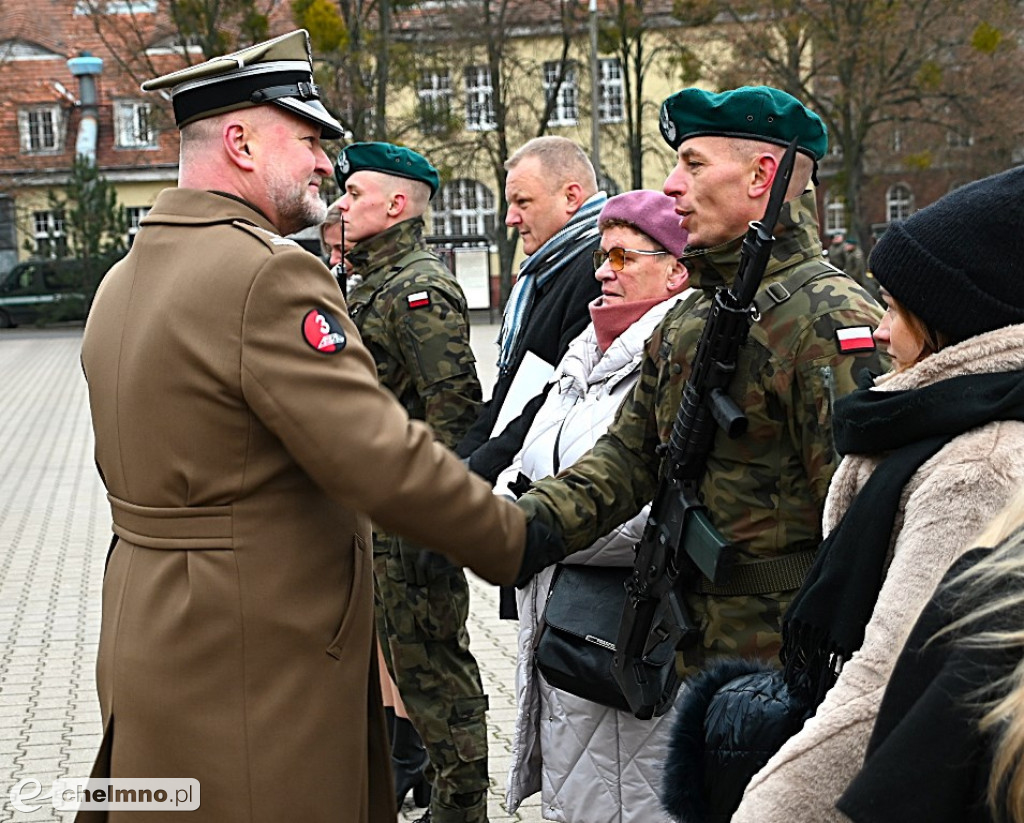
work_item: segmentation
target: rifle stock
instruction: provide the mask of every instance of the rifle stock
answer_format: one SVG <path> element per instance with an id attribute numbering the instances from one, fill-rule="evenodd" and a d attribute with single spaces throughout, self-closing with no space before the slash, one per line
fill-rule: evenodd
<path id="1" fill-rule="evenodd" d="M 744 412 L 728 394 L 740 350 L 749 332 L 753 301 L 767 268 L 774 239 L 772 232 L 778 220 L 795 163 L 796 140 L 792 140 L 779 163 L 763 219 L 750 223 L 742 244 L 739 268 L 732 288 L 717 291 L 701 335 L 661 465 L 659 485 L 643 535 L 637 545 L 633 572 L 626 584 L 627 596 L 623 609 L 613 662 L 613 672 L 635 716 L 642 719 L 665 713 L 673 703 L 679 684 L 674 665 L 655 680 L 643 662 L 654 648 L 671 642 L 677 650 L 697 644 L 701 634 L 681 599 L 682 583 L 691 583 L 702 574 L 717 582 L 730 562 L 731 547 L 714 526 L 698 494 L 718 428 L 731 438 L 744 435 L 748 424 Z"/>

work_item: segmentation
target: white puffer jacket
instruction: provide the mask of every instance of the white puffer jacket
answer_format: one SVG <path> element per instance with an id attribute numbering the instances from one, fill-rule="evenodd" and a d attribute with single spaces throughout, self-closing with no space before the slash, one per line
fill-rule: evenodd
<path id="1" fill-rule="evenodd" d="M 919 615 L 949 566 L 968 548 L 972 540 L 1024 483 L 1024 421 L 999 421 L 962 433 L 923 464 L 904 488 L 893 534 L 893 555 L 860 648 L 844 666 L 836 684 L 800 732 L 785 743 L 749 784 L 731 823 L 823 823 L 849 820 L 833 805 L 861 767 L 881 700 L 899 653 Z M 917 389 L 960 375 L 1024 370 L 1024 325 L 1014 325 L 983 334 L 937 352 L 902 372 L 888 374 L 875 383 L 878 392 Z M 824 515 L 824 533 L 831 533 L 879 463 L 879 455 L 848 455 L 843 459 L 830 484 Z"/>
<path id="2" fill-rule="evenodd" d="M 595 823 L 657 823 L 668 818 L 661 812 L 657 794 L 673 711 L 647 722 L 548 686 L 533 666 L 533 654 L 554 567 L 540 573 L 517 595 L 520 619 L 519 648 L 516 681 L 518 707 L 506 799 L 509 812 L 514 812 L 525 798 L 541 790 L 544 820 Z M 646 342 L 669 309 L 689 294 L 689 290 L 652 308 L 614 341 L 602 357 L 592 323 L 571 345 L 556 371 L 549 395 L 535 419 L 515 460 L 498 478 L 494 491 L 505 495 L 521 471 L 533 481 L 569 466 L 588 451 L 609 426 L 621 402 L 637 381 Z M 647 509 L 584 550 L 568 557 L 565 562 L 609 566 L 633 566 L 633 547 L 640 536 L 648 513 Z"/>

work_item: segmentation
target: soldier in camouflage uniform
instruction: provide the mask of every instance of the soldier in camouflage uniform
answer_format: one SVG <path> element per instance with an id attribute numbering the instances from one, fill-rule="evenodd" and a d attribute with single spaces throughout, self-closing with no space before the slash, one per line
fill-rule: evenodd
<path id="1" fill-rule="evenodd" d="M 814 195 L 805 188 L 828 143 L 823 123 L 790 95 L 762 86 L 715 94 L 687 88 L 664 102 L 661 117 L 662 135 L 678 153 L 679 162 L 665 184 L 691 242 L 682 258 L 703 298 L 687 310 L 672 309 L 650 341 L 638 383 L 607 432 L 583 458 L 556 479 L 540 480 L 518 503 L 560 533 L 568 551 L 577 551 L 636 513 L 654 495 L 658 480 L 661 444 L 667 441 L 715 289 L 733 284 L 747 223 L 762 218 L 784 144 L 798 137 L 797 163 L 778 224 L 771 258 L 755 303 L 757 312 L 728 392 L 748 416 L 749 430 L 735 441 L 718 432 L 699 493 L 716 527 L 737 549 L 737 564 L 718 586 L 706 578 L 688 581 L 684 598 L 703 635 L 696 647 L 685 650 L 681 663 L 689 673 L 713 656 L 758 657 L 775 662 L 780 645 L 781 618 L 810 565 L 821 538 L 821 515 L 827 488 L 837 462 L 831 435 L 831 410 L 835 398 L 854 389 L 861 370 L 884 371 L 887 364 L 875 348 L 871 333 L 883 312 L 858 284 L 824 262 L 817 230 Z"/>
<path id="2" fill-rule="evenodd" d="M 363 278 L 348 294 L 349 313 L 376 362 L 380 383 L 394 394 L 413 418 L 427 421 L 441 443 L 452 448 L 474 420 L 482 398 L 470 344 L 468 310 L 461 286 L 423 241 L 425 207 L 439 184 L 438 172 L 423 157 L 407 149 L 383 143 L 355 143 L 345 149 L 336 161 L 336 176 L 344 194 L 338 202 L 351 248 L 346 257 L 354 274 Z M 437 823 L 486 821 L 487 757 L 485 712 L 488 707 L 476 662 L 469 650 L 466 626 L 470 598 L 465 573 L 442 558 L 395 536 L 374 531 L 374 573 L 379 636 L 384 655 L 411 720 L 424 741 L 430 761 L 425 773 L 433 788 L 428 818 Z"/>

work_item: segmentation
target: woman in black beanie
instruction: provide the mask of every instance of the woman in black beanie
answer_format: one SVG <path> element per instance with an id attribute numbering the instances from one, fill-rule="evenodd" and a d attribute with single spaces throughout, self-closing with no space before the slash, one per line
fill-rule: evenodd
<path id="1" fill-rule="evenodd" d="M 1024 483 L 1024 167 L 963 186 L 903 222 L 891 225 L 872 253 L 870 262 L 888 309 L 874 336 L 895 361 L 893 370 L 837 402 L 833 422 L 836 447 L 844 457 L 830 485 L 824 516 L 825 539 L 811 572 L 783 620 L 783 655 L 786 684 L 820 702 L 816 711 L 751 780 L 732 823 L 817 823 L 849 819 L 834 805 L 861 766 L 883 694 L 898 653 L 944 572 L 965 552 L 972 539 Z M 917 798 L 919 808 L 903 820 L 939 820 L 938 809 L 924 808 L 928 799 Z"/>

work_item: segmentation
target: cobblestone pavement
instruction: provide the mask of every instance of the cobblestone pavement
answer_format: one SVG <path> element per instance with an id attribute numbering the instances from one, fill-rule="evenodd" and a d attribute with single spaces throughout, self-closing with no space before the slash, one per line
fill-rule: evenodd
<path id="1" fill-rule="evenodd" d="M 0 330 L 0 649 L 0 821 L 68 821 L 71 814 L 55 812 L 46 796 L 55 778 L 87 776 L 99 741 L 100 719 L 94 684 L 94 666 L 100 614 L 100 582 L 110 534 L 109 511 L 93 461 L 86 389 L 79 362 L 81 328 Z M 502 806 L 514 715 L 515 623 L 497 620 L 497 590 L 474 577 L 470 633 L 492 707 L 489 714 L 491 791 L 489 809 L 491 820 L 540 821 L 539 798 L 531 798 L 511 819 Z M 474 326 L 474 343 L 485 387 L 493 382 L 496 328 L 485 321 Z M 23 802 L 39 807 L 33 812 L 17 811 L 10 803 L 11 788 L 25 779 L 41 784 L 41 796 L 30 802 L 34 783 L 23 785 Z M 415 821 L 423 811 L 406 806 L 398 820 Z"/>

